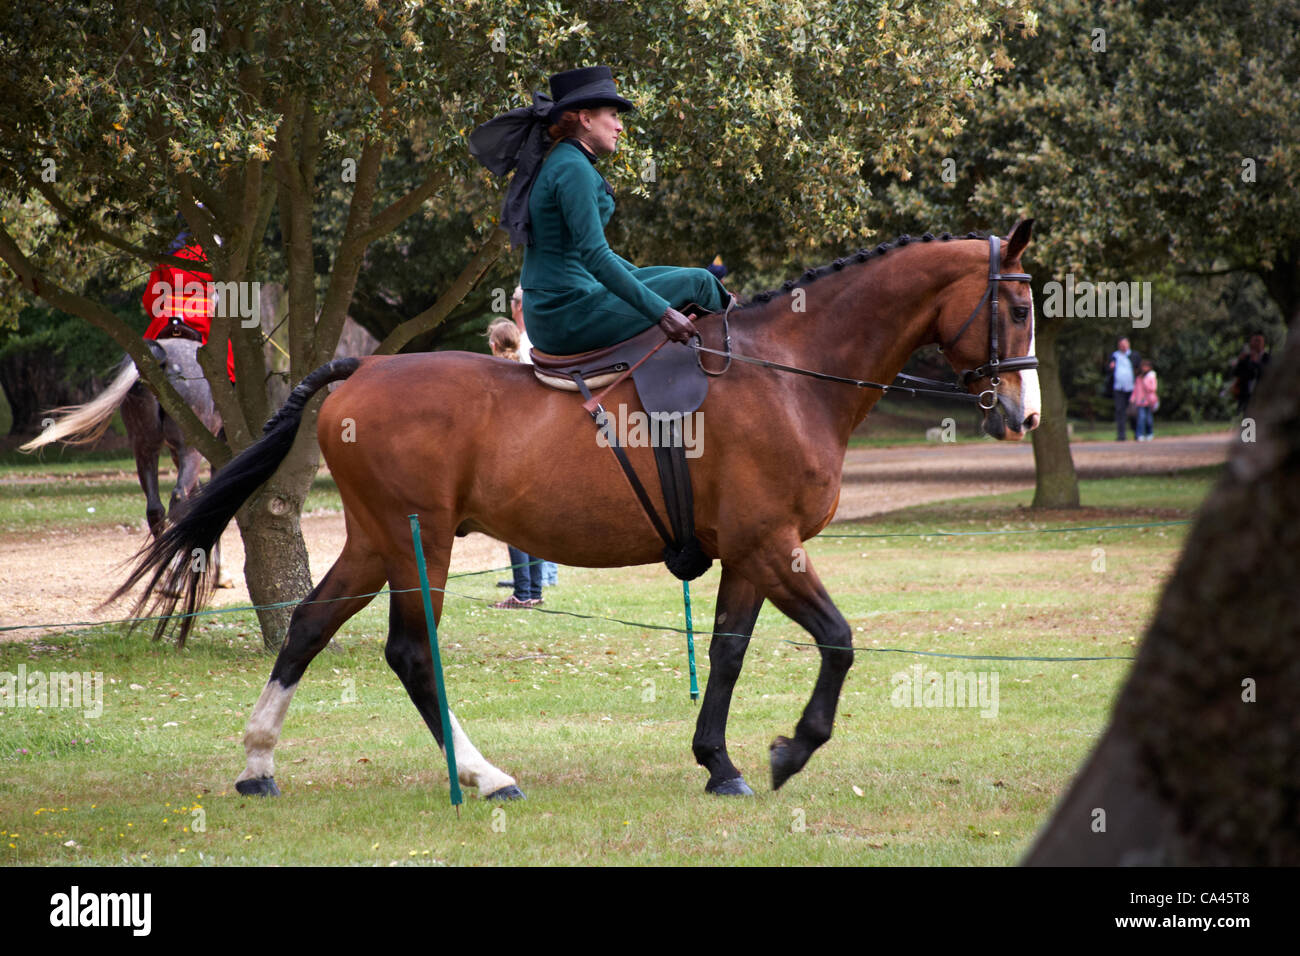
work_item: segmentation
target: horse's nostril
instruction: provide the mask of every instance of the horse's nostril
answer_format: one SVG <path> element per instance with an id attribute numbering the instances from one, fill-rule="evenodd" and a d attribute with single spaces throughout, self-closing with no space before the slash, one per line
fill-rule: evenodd
<path id="1" fill-rule="evenodd" d="M 1025 418 L 1023 425 L 1023 430 L 1028 431 L 1033 430 L 1039 423 L 1039 416 L 1036 412 Z"/>

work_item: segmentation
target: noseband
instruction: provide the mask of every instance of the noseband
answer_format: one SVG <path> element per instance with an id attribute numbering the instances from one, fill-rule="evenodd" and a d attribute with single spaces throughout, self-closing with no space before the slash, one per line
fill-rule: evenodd
<path id="1" fill-rule="evenodd" d="M 996 406 L 997 399 L 995 390 L 1000 381 L 999 373 L 1006 373 L 1037 369 L 1039 365 L 1037 358 L 1032 355 L 1000 361 L 999 348 L 999 312 L 998 283 L 1002 281 L 1031 281 L 1031 276 L 1023 273 L 999 273 L 1001 238 L 989 235 L 989 270 L 988 281 L 984 295 L 953 338 L 940 347 L 940 351 L 947 351 L 958 342 L 988 300 L 990 307 L 989 338 L 989 358 L 986 363 L 962 373 L 963 384 L 969 386 L 971 382 L 984 378 L 989 378 L 991 388 L 979 394 L 979 407 L 989 410 Z M 990 404 L 984 405 L 985 395 L 991 395 Z"/>

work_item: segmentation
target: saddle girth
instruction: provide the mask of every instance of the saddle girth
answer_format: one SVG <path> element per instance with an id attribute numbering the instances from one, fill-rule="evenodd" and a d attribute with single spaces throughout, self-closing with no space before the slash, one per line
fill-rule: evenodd
<path id="1" fill-rule="evenodd" d="M 712 559 L 702 550 L 694 532 L 694 515 L 693 492 L 682 438 L 680 416 L 668 418 L 671 435 L 667 447 L 656 441 L 653 448 L 671 532 L 666 528 L 609 423 L 604 407 L 597 403 L 579 370 L 570 370 L 570 374 L 584 398 L 584 404 L 599 429 L 605 429 L 609 445 L 635 495 L 664 544 L 663 559 L 666 566 L 679 580 L 688 581 L 700 576 L 711 567 Z"/>

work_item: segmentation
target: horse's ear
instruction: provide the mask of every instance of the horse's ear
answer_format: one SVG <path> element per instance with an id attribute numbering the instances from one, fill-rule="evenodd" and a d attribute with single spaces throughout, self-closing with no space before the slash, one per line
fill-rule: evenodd
<path id="1" fill-rule="evenodd" d="M 1030 241 L 1034 219 L 1022 219 L 1014 227 L 1005 242 L 1004 261 L 1014 261 L 1018 259 Z"/>

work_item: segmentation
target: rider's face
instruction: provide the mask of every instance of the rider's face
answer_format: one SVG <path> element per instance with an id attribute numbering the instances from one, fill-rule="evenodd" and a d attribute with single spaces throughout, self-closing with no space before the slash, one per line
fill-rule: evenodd
<path id="1" fill-rule="evenodd" d="M 583 128 L 580 138 L 597 155 L 613 153 L 617 147 L 617 139 L 623 128 L 617 107 L 611 106 L 600 106 L 579 111 L 579 118 Z"/>

